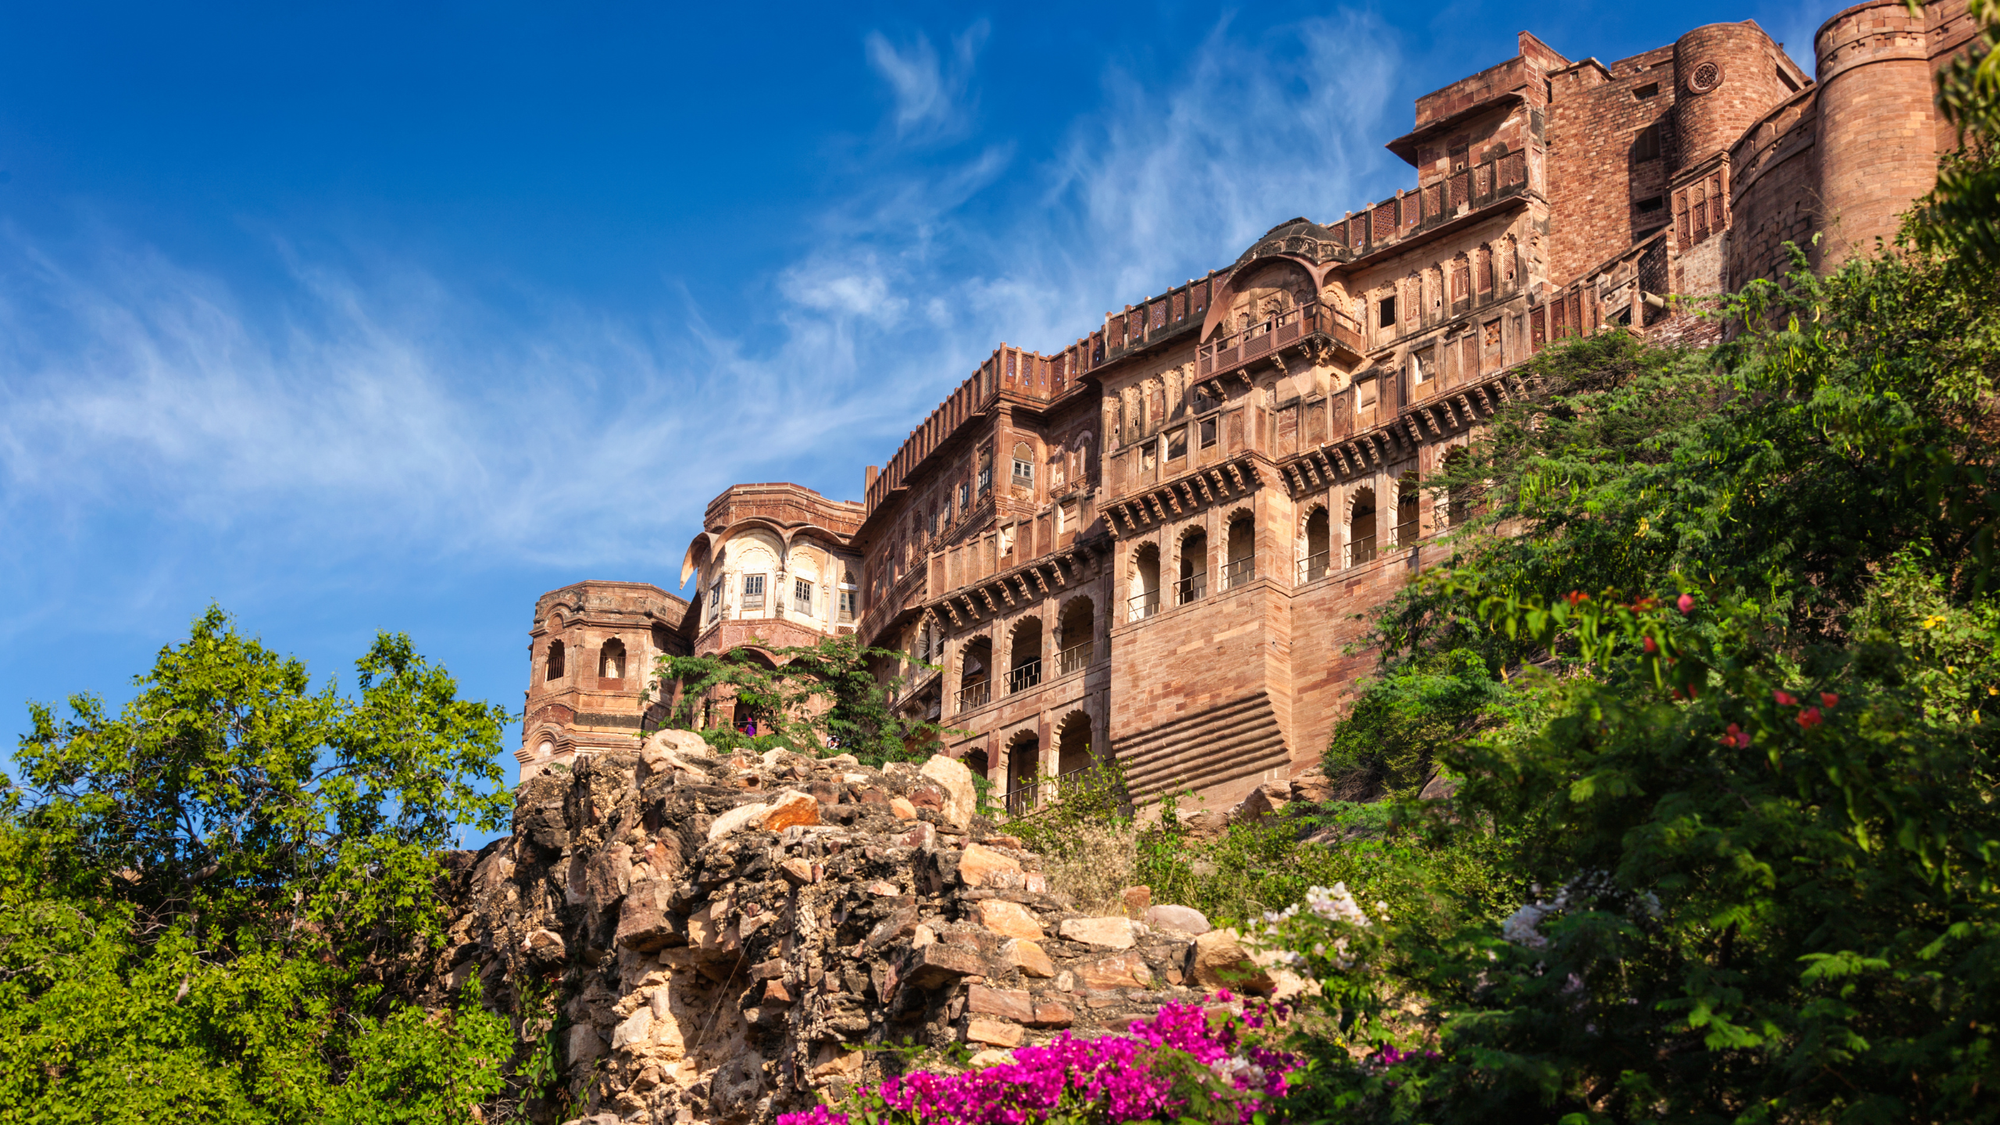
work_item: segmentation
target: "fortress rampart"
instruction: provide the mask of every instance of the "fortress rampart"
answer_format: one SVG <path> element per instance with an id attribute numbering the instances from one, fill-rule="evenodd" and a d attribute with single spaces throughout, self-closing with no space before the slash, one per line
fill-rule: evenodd
<path id="1" fill-rule="evenodd" d="M 582 582 L 544 596 L 535 609 L 522 776 L 588 752 L 632 747 L 665 710 L 636 680 L 657 652 L 774 651 L 838 634 L 907 653 L 898 705 L 962 731 L 946 749 L 1000 786 L 1017 809 L 1041 799 L 1038 779 L 1116 756 L 1141 797 L 1184 785 L 1224 803 L 1315 761 L 1373 657 L 1361 650 L 1373 612 L 1442 551 L 1437 536 L 1463 514 L 1418 486 L 1467 444 L 1514 389 L 1512 370 L 1555 339 L 1619 326 L 1666 341 L 1703 342 L 1719 329 L 1668 298 L 1713 296 L 1782 270 L 1787 239 L 1830 267 L 1894 234 L 1898 214 L 1930 187 L 1953 134 L 1931 105 L 1931 74 L 1973 35 L 1962 0 L 1938 0 L 1916 17 L 1892 0 L 1840 12 L 1816 35 L 1814 80 L 1753 22 L 1700 26 L 1669 45 L 1611 63 L 1569 60 L 1524 31 L 1514 57 L 1417 99 L 1413 130 L 1387 146 L 1415 169 L 1415 185 L 1326 222 L 1281 222 L 1229 264 L 1106 315 L 1094 330 L 1050 354 L 1004 345 L 950 393 L 890 458 L 864 470 L 860 502 L 834 501 L 792 484 L 736 485 L 714 499 L 681 567 L 693 602 L 638 583 Z M 697 722 L 738 722 L 727 700 L 704 700 Z"/>

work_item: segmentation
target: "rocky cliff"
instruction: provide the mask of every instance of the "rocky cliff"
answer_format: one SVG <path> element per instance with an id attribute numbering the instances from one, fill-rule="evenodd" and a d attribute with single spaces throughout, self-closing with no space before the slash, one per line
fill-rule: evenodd
<path id="1" fill-rule="evenodd" d="M 873 1079 L 905 1058 L 891 1044 L 997 1052 L 1059 1033 L 1118 1029 L 1170 999 L 1194 999 L 1194 973 L 1208 979 L 1206 922 L 1191 910 L 1132 905 L 1131 916 L 1089 917 L 1049 889 L 1038 858 L 975 812 L 971 774 L 951 759 L 869 770 L 848 757 L 816 759 L 784 752 L 718 758 L 688 732 L 656 733 L 640 753 L 593 756 L 568 773 L 546 772 L 519 787 L 513 834 L 456 864 L 445 978 L 456 986 L 477 973 L 488 1005 L 553 1017 L 525 1022 L 523 1042 L 550 1037 L 554 1078 L 525 1103 L 532 1119 L 553 1122 L 584 1115 L 630 1123 L 755 1122 L 814 1104 L 822 1087 Z"/>

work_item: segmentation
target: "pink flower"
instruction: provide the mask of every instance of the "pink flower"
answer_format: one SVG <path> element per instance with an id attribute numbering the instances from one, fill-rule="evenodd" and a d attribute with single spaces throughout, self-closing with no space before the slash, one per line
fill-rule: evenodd
<path id="1" fill-rule="evenodd" d="M 1676 606 L 1683 615 L 1690 613 L 1695 603 L 1694 597 L 1689 593 L 1684 592 L 1678 598 L 1676 602 Z"/>
<path id="2" fill-rule="evenodd" d="M 1654 638 L 1650 636 L 1643 637 L 1643 648 L 1646 653 L 1651 654 L 1658 652 L 1658 646 Z"/>
<path id="3" fill-rule="evenodd" d="M 1774 690 L 1773 695 L 1774 701 L 1782 706 L 1793 706 L 1798 703 L 1798 699 L 1788 693 L 1781 690 Z"/>
<path id="4" fill-rule="evenodd" d="M 1808 707 L 1799 714 L 1798 721 L 1803 728 L 1810 729 L 1822 723 L 1821 712 L 1816 708 Z"/>
<path id="5" fill-rule="evenodd" d="M 1751 737 L 1748 733 L 1741 730 L 1738 724 L 1733 723 L 1728 726 L 1727 733 L 1721 737 L 1722 744 L 1727 747 L 1738 748 L 1746 748 L 1750 745 Z"/>

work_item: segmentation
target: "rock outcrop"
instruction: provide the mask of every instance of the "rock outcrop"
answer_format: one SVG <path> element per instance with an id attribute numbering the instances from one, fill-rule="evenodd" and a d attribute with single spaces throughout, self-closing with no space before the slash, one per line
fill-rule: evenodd
<path id="1" fill-rule="evenodd" d="M 901 1064 L 898 1053 L 865 1048 L 904 1043 L 992 1052 L 1046 1039 L 1061 1030 L 1116 1030 L 1170 999 L 1193 999 L 1194 938 L 1208 922 L 1191 909 L 1150 907 L 1138 917 L 1086 917 L 1048 889 L 1038 858 L 973 811 L 970 780 L 955 761 L 865 769 L 849 758 L 817 759 L 784 752 L 718 758 L 686 732 L 660 732 L 638 753 L 591 756 L 570 773 L 548 771 L 519 787 L 513 834 L 458 863 L 445 978 L 455 985 L 478 973 L 489 1005 L 519 1011 L 523 997 L 553 996 L 555 1026 L 524 1028 L 524 1038 L 550 1031 L 557 1046 L 560 1088 L 526 1103 L 532 1118 L 557 1122 L 564 1109 L 635 1123 L 758 1122 L 814 1103 L 821 1086 L 873 1079 Z M 1205 949 L 1198 961 L 1204 979 L 1214 973 L 1216 953 Z"/>

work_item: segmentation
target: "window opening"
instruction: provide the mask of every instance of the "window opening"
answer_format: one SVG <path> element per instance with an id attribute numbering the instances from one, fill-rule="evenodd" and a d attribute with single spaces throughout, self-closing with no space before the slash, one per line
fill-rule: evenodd
<path id="1" fill-rule="evenodd" d="M 855 618 L 858 589 L 851 586 L 839 588 L 838 595 L 838 610 L 839 620 L 843 622 L 850 622 Z"/>
<path id="2" fill-rule="evenodd" d="M 1205 532 L 1197 530 L 1186 534 L 1181 541 L 1178 578 L 1175 589 L 1175 605 L 1186 605 L 1203 597 L 1206 591 L 1207 545 Z"/>
<path id="3" fill-rule="evenodd" d="M 1642 162 L 1657 159 L 1661 155 L 1659 126 L 1655 124 L 1647 127 L 1639 132 L 1635 138 L 1632 155 L 1633 161 Z"/>
<path id="4" fill-rule="evenodd" d="M 561 640 L 553 640 L 548 646 L 545 665 L 545 680 L 553 681 L 562 678 L 565 673 L 565 646 Z"/>
<path id="5" fill-rule="evenodd" d="M 613 638 L 605 642 L 600 651 L 599 677 L 603 679 L 614 680 L 622 680 L 624 676 L 625 648 L 620 640 Z"/>
<path id="6" fill-rule="evenodd" d="M 1202 418 L 1198 423 L 1200 447 L 1205 449 L 1214 446 L 1218 439 L 1218 431 L 1217 418 L 1213 417 Z"/>
<path id="7" fill-rule="evenodd" d="M 1418 479 L 1413 472 L 1407 472 L 1399 478 L 1397 492 L 1396 524 L 1394 531 L 1395 541 L 1398 546 L 1412 545 L 1420 536 Z"/>
<path id="8" fill-rule="evenodd" d="M 813 597 L 814 587 L 812 581 L 805 579 L 795 579 L 794 586 L 793 609 L 797 613 L 809 616 L 813 613 Z"/>
<path id="9" fill-rule="evenodd" d="M 1141 544 L 1135 551 L 1128 600 L 1128 620 L 1136 621 L 1148 618 L 1158 612 L 1160 601 L 1160 568 L 1159 549 L 1154 543 Z"/>
<path id="10" fill-rule="evenodd" d="M 1253 520 L 1246 516 L 1232 521 L 1228 529 L 1227 543 L 1228 561 L 1224 572 L 1225 588 L 1235 589 L 1255 578 L 1255 526 Z"/>
<path id="11" fill-rule="evenodd" d="M 1634 97 L 1638 100 L 1650 99 L 1658 94 L 1660 87 L 1658 82 L 1654 82 L 1639 87 L 1634 90 Z"/>
<path id="12" fill-rule="evenodd" d="M 1397 298 L 1393 295 L 1382 297 L 1379 303 L 1378 328 L 1393 328 L 1396 323 L 1396 304 Z"/>
<path id="13" fill-rule="evenodd" d="M 1008 680 L 1009 693 L 1017 693 L 1039 685 L 1042 677 L 1042 623 L 1040 617 L 1028 617 L 1016 624 L 1011 636 L 1011 665 Z"/>
<path id="14" fill-rule="evenodd" d="M 1330 546 L 1330 524 L 1327 510 L 1322 507 L 1315 509 L 1308 517 L 1305 527 L 1304 557 L 1299 562 L 1298 582 L 1302 585 L 1326 576 L 1331 571 Z"/>
<path id="15" fill-rule="evenodd" d="M 766 574 L 745 574 L 743 578 L 742 598 L 741 609 L 746 611 L 753 610 L 761 611 L 765 606 Z"/>
<path id="16" fill-rule="evenodd" d="M 1172 431 L 1167 438 L 1167 456 L 1169 460 L 1185 457 L 1187 453 L 1187 430 L 1183 427 Z"/>
<path id="17" fill-rule="evenodd" d="M 1372 561 L 1375 556 L 1376 542 L 1376 516 L 1374 492 L 1371 488 L 1362 488 L 1355 493 L 1348 523 L 1348 535 L 1349 565 L 1360 565 Z"/>

